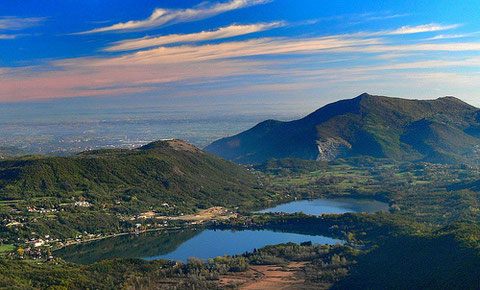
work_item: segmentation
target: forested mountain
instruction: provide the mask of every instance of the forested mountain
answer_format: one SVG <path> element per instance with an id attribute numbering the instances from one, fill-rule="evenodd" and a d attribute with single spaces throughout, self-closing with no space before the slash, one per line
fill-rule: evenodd
<path id="1" fill-rule="evenodd" d="M 26 156 L 0 160 L 0 200 L 32 199 L 40 197 L 45 198 L 53 197 L 63 199 L 85 200 L 91 203 L 104 204 L 120 204 L 140 208 L 158 207 L 164 204 L 180 206 L 187 208 L 203 208 L 215 205 L 236 205 L 242 202 L 251 201 L 261 197 L 256 178 L 243 167 L 203 151 L 192 145 L 180 140 L 170 140 L 151 143 L 138 149 L 128 150 L 123 149 L 90 151 L 67 157 Z"/>
<path id="2" fill-rule="evenodd" d="M 438 162 L 471 162 L 479 159 L 480 129 L 480 110 L 454 97 L 445 97 L 434 100 L 413 100 L 370 95 L 365 93 L 355 98 L 336 102 L 323 107 L 301 119 L 288 122 L 269 120 L 263 122 L 248 130 L 237 135 L 219 140 L 206 147 L 205 150 L 222 157 L 241 163 L 258 163 L 271 158 L 293 158 L 331 160 L 339 157 L 368 156 L 398 160 L 420 160 Z"/>

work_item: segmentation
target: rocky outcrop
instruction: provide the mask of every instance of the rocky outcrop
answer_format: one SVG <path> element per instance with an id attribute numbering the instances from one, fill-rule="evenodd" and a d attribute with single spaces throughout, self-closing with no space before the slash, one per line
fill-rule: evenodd
<path id="1" fill-rule="evenodd" d="M 352 147 L 349 143 L 342 139 L 336 138 L 327 138 L 325 139 L 316 141 L 318 149 L 318 155 L 316 160 L 320 160 L 325 161 L 332 160 L 336 158 L 343 157 L 347 156 Z"/>

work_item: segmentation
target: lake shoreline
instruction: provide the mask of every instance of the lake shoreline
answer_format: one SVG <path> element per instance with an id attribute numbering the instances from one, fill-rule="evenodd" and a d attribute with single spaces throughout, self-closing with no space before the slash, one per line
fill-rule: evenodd
<path id="1" fill-rule="evenodd" d="M 142 239 L 149 238 L 140 234 L 158 232 L 165 232 L 165 235 L 154 237 L 151 243 L 157 243 L 163 239 L 181 234 L 185 231 L 191 231 L 202 230 L 196 234 L 202 236 L 206 233 L 219 232 L 214 240 L 204 241 L 207 245 L 216 244 L 220 240 L 233 246 L 236 242 L 230 235 L 244 236 L 249 235 L 248 241 L 255 241 L 267 233 L 272 236 L 289 236 L 300 235 L 302 241 L 323 239 L 326 241 L 345 242 L 344 236 L 330 230 L 326 224 L 324 229 L 313 232 L 305 232 L 293 230 L 287 225 L 264 224 L 253 222 L 258 217 L 264 216 L 266 219 L 269 215 L 275 219 L 295 215 L 317 218 L 332 216 L 341 216 L 346 213 L 357 213 L 364 212 L 365 207 L 370 214 L 381 210 L 388 210 L 388 204 L 371 199 L 337 198 L 322 198 L 312 200 L 300 200 L 284 203 L 279 206 L 286 207 L 293 206 L 290 212 L 279 213 L 275 207 L 271 207 L 269 212 L 259 212 L 242 215 L 222 210 L 222 213 L 232 215 L 230 219 L 218 219 L 218 215 L 213 215 L 206 219 L 206 215 L 202 215 L 202 223 L 193 225 L 187 223 L 176 227 L 147 229 L 134 232 L 124 232 L 75 242 L 54 249 L 55 252 L 64 249 L 71 248 L 70 253 L 89 253 L 95 256 L 95 244 L 91 245 L 83 250 L 77 246 L 84 247 L 90 243 L 107 241 L 99 244 L 108 245 L 109 252 L 105 252 L 105 258 L 113 258 L 118 248 L 115 244 L 123 241 L 121 245 L 127 252 L 129 248 L 125 243 L 131 243 L 136 246 L 135 252 L 149 252 L 138 247 L 142 244 Z M 184 243 L 191 243 L 190 239 L 196 239 L 197 237 L 191 236 L 170 250 L 166 255 L 172 253 Z M 144 256 L 131 256 L 148 259 L 152 257 L 163 259 L 162 255 L 157 256 L 153 252 Z M 260 243 L 258 247 L 277 243 L 275 239 L 269 238 L 264 243 Z M 131 241 L 123 239 L 115 239 L 128 235 L 136 235 L 135 239 Z M 199 244 L 192 244 L 192 252 L 200 254 L 198 250 Z M 167 241 L 158 247 L 168 247 L 171 242 Z M 211 250 L 212 246 L 207 246 L 203 251 Z M 232 238 L 229 243 L 225 242 L 226 237 Z M 176 256 L 167 256 L 171 259 L 177 260 Z M 241 252 L 236 252 L 238 254 L 249 249 L 242 248 Z M 98 250 L 105 251 L 105 245 Z M 228 249 L 228 254 L 236 254 Z M 288 238 L 280 242 L 288 242 Z M 305 205 L 310 206 L 310 211 Z M 120 253 L 119 257 L 126 254 Z M 299 204 L 302 210 L 298 210 Z"/>
<path id="2" fill-rule="evenodd" d="M 132 235 L 137 236 L 141 234 L 152 232 L 159 232 L 163 231 L 167 232 L 172 231 L 172 232 L 177 231 L 179 231 L 187 229 L 194 229 L 199 228 L 197 224 L 196 226 L 189 226 L 169 228 L 165 228 L 151 229 L 143 230 L 136 232 L 123 232 L 114 234 L 110 234 L 105 236 L 88 239 L 80 241 L 77 241 L 70 243 L 67 245 L 59 246 L 61 247 L 52 248 L 52 252 L 53 252 L 69 247 L 84 244 L 88 244 L 88 243 L 102 240 L 114 238 L 123 236 Z"/>

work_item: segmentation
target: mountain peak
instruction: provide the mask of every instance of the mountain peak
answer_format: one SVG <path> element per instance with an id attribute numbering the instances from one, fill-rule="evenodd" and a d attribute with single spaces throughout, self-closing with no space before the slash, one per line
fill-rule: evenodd
<path id="1" fill-rule="evenodd" d="M 366 92 L 365 92 L 360 95 L 355 98 L 358 98 L 360 99 L 372 97 L 374 96 Z"/>
<path id="2" fill-rule="evenodd" d="M 265 122 L 237 135 L 217 141 L 206 147 L 205 150 L 222 157 L 242 163 L 251 163 L 262 162 L 271 158 L 329 159 L 361 155 L 394 159 L 439 160 L 441 155 L 444 160 L 455 158 L 459 160 L 472 157 L 476 151 L 474 144 L 480 144 L 480 124 L 477 120 L 478 109 L 454 97 L 445 97 L 433 100 L 418 100 L 387 97 L 363 93 L 355 98 L 337 101 L 321 108 L 301 119 L 288 122 L 269 121 Z M 432 122 L 427 124 L 421 123 L 422 118 Z"/>
<path id="3" fill-rule="evenodd" d="M 379 103 L 384 102 L 390 102 L 401 101 L 404 99 L 394 97 L 390 97 L 377 95 L 373 95 L 366 92 L 350 100 L 357 104 L 362 104 L 362 105 Z"/>
<path id="4" fill-rule="evenodd" d="M 443 96 L 445 97 L 440 97 L 437 99 L 442 100 L 440 99 L 449 100 L 457 101 L 464 102 L 458 98 L 457 98 L 453 96 Z"/>
<path id="5" fill-rule="evenodd" d="M 153 150 L 163 148 L 170 148 L 178 151 L 202 152 L 202 150 L 191 144 L 186 142 L 186 141 L 179 139 L 162 139 L 164 140 L 155 141 L 143 146 L 138 149 L 143 150 Z"/>
<path id="6" fill-rule="evenodd" d="M 453 103 L 458 104 L 462 104 L 460 105 L 467 106 L 472 108 L 476 108 L 458 98 L 453 96 L 443 96 L 445 97 L 440 97 L 436 100 L 440 101 L 444 101 Z"/>

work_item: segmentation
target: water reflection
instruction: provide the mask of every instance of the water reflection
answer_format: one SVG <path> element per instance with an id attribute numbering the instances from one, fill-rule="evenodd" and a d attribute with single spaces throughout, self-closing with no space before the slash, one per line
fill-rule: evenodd
<path id="1" fill-rule="evenodd" d="M 222 230 L 182 230 L 184 231 L 146 233 L 139 236 L 128 235 L 88 243 L 81 245 L 69 246 L 54 253 L 66 260 L 82 264 L 90 264 L 102 260 L 112 258 L 125 258 L 129 257 L 142 258 L 149 260 L 156 259 L 166 259 L 186 261 L 190 257 L 195 257 L 203 259 L 213 258 L 218 256 L 239 254 L 269 245 L 291 242 L 299 243 L 309 241 L 319 244 L 335 244 L 341 242 L 340 240 L 318 235 L 310 235 L 280 232 L 269 230 L 261 230 L 257 231 L 251 230 L 240 231 Z"/>

